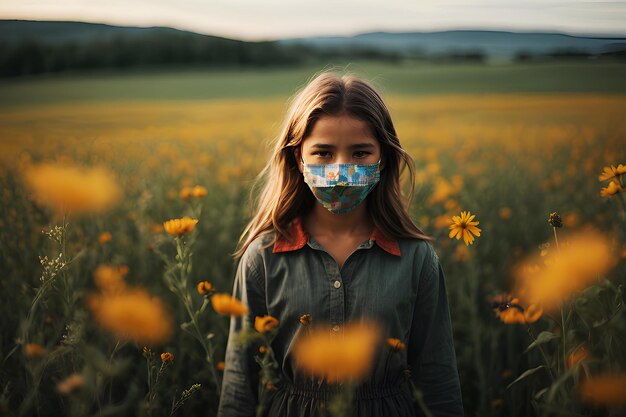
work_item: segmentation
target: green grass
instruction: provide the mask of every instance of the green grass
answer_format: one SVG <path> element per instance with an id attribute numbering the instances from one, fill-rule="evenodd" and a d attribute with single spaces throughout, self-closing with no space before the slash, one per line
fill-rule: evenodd
<path id="1" fill-rule="evenodd" d="M 623 76 L 626 65 L 618 62 L 598 62 L 578 61 L 574 62 L 520 64 L 443 64 L 408 62 L 402 64 L 362 63 L 311 66 L 286 69 L 204 70 L 198 69 L 159 71 L 107 72 L 89 75 L 83 74 L 63 74 L 0 80 L 0 106 L 30 105 L 74 101 L 180 99 L 259 98 L 291 95 L 317 72 L 327 68 L 347 68 L 373 81 L 384 94 L 429 95 L 456 93 L 508 93 L 515 92 L 538 93 L 567 92 L 626 93 L 626 80 Z"/>

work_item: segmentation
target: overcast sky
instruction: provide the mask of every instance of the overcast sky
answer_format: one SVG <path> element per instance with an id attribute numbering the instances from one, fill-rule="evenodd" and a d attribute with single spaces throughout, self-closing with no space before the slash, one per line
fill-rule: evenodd
<path id="1" fill-rule="evenodd" d="M 350 35 L 368 31 L 425 31 L 455 29 L 491 29 L 520 31 L 545 30 L 577 34 L 613 34 L 626 35 L 626 1 L 526 0 L 266 0 L 0 0 L 0 19 L 69 20 L 140 26 L 168 26 L 208 34 L 248 40 L 274 39 L 318 35 Z"/>

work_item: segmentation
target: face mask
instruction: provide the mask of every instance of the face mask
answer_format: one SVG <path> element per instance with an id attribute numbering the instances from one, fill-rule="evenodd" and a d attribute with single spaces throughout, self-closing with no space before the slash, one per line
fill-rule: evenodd
<path id="1" fill-rule="evenodd" d="M 318 201 L 327 209 L 333 213 L 338 214 L 350 212 L 362 202 L 380 179 L 379 162 L 365 165 L 353 164 L 306 164 L 302 160 L 304 181 L 310 188 Z"/>

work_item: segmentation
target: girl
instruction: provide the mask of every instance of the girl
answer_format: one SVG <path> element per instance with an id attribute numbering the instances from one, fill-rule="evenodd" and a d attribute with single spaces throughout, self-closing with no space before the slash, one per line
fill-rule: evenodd
<path id="1" fill-rule="evenodd" d="M 316 417 L 334 391 L 330 384 L 314 382 L 301 373 L 294 364 L 292 351 L 302 316 L 309 313 L 314 321 L 328 323 L 334 332 L 341 332 L 344 325 L 366 316 L 380 319 L 388 337 L 398 338 L 407 347 L 399 352 L 384 351 L 389 357 L 376 361 L 370 373 L 355 391 L 356 416 L 405 417 L 421 415 L 422 409 L 413 402 L 407 377 L 423 392 L 423 402 L 434 416 L 463 416 L 463 411 L 444 276 L 436 254 L 425 236 L 409 217 L 400 189 L 400 174 L 406 166 L 414 186 L 414 162 L 401 146 L 387 108 L 380 96 L 366 81 L 354 76 L 325 72 L 313 79 L 293 100 L 270 160 L 259 177 L 265 180 L 254 217 L 243 232 L 237 256 L 241 255 L 232 294 L 250 307 L 248 317 L 231 319 L 218 417 L 253 417 L 260 400 L 264 403 L 266 417 Z M 234 339 L 239 331 L 254 325 L 255 316 L 271 315 L 281 322 L 272 345 L 279 366 L 280 382 L 261 399 L 257 394 L 259 367 L 254 360 L 255 349 L 238 345 Z"/>

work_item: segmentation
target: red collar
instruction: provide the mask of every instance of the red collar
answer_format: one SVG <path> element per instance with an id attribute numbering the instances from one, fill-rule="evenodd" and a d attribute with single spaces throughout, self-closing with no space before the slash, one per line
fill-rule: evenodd
<path id="1" fill-rule="evenodd" d="M 293 242 L 283 238 L 278 239 L 274 245 L 273 249 L 273 253 L 286 252 L 301 249 L 308 241 L 309 236 L 305 230 L 303 229 L 301 219 L 298 217 L 291 222 L 290 232 L 293 237 Z M 397 240 L 388 238 L 375 226 L 374 229 L 369 239 L 375 241 L 380 248 L 393 255 L 397 256 L 401 256 L 399 245 Z"/>

